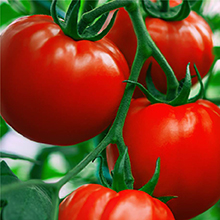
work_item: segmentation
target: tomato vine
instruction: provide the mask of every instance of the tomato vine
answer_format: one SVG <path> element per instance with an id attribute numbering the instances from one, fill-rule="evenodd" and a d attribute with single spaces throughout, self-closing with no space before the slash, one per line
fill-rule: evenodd
<path id="1" fill-rule="evenodd" d="M 189 67 L 190 63 L 186 69 L 186 77 L 180 83 L 177 79 L 171 67 L 152 39 L 147 29 L 143 19 L 141 10 L 143 10 L 140 0 L 131 0 L 121 1 L 115 0 L 109 1 L 99 6 L 96 5 L 98 1 L 94 1 L 92 5 L 86 3 L 90 1 L 85 1 L 84 9 L 82 9 L 79 22 L 78 19 L 79 7 L 80 1 L 73 0 L 70 7 L 72 8 L 67 13 L 67 23 L 61 19 L 62 12 L 57 13 L 56 5 L 58 0 L 53 0 L 51 10 L 54 20 L 61 28 L 65 33 L 77 41 L 84 39 L 95 41 L 100 39 L 109 31 L 113 24 L 117 11 L 110 22 L 108 28 L 102 32 L 104 34 L 99 34 L 98 22 L 94 26 L 94 21 L 99 21 L 102 26 L 109 12 L 123 8 L 127 11 L 131 20 L 137 39 L 137 48 L 134 60 L 131 69 L 129 79 L 125 81 L 126 85 L 122 99 L 115 118 L 107 133 L 95 149 L 88 154 L 80 163 L 73 168 L 63 177 L 55 183 L 46 183 L 40 180 L 30 180 L 25 182 L 13 183 L 7 186 L 3 186 L 1 190 L 2 195 L 5 195 L 11 191 L 22 189 L 29 186 L 37 185 L 42 186 L 50 191 L 52 196 L 52 208 L 51 220 L 58 220 L 59 193 L 60 189 L 69 181 L 86 167 L 90 162 L 94 161 L 109 144 L 117 144 L 119 155 L 123 155 L 126 152 L 124 175 L 128 189 L 133 189 L 134 180 L 131 171 L 131 167 L 129 155 L 126 151 L 126 146 L 123 134 L 123 129 L 126 118 L 142 67 L 147 59 L 152 56 L 156 60 L 163 70 L 166 75 L 167 83 L 167 92 L 162 97 L 161 102 L 167 102 L 168 104 L 181 105 L 187 103 L 191 87 L 191 77 Z M 183 19 L 189 14 L 190 2 L 189 0 L 183 0 L 184 3 L 169 15 L 163 13 L 168 11 L 168 1 L 163 2 L 162 7 L 163 14 L 169 21 L 173 18 L 178 20 L 180 15 Z M 86 30 L 91 30 L 92 25 L 98 29 L 98 34 L 93 30 L 85 35 L 81 34 Z M 148 96 L 149 99 L 154 100 L 159 100 L 156 98 L 157 90 L 155 93 Z M 153 5 L 151 8 L 146 9 L 146 13 L 157 16 L 152 10 Z M 193 101 L 195 101 L 202 95 L 203 89 L 202 88 Z M 195 67 L 200 82 L 202 87 L 200 76 L 198 71 Z M 147 7 L 147 0 L 141 3 Z M 186 88 L 182 94 L 182 88 Z"/>

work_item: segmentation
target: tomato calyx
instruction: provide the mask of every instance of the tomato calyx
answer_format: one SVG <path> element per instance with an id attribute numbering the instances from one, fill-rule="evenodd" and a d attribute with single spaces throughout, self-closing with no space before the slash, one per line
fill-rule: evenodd
<path id="1" fill-rule="evenodd" d="M 133 184 L 134 186 L 134 179 L 131 173 L 131 176 L 125 175 L 125 169 L 131 169 L 131 167 L 127 165 L 126 160 L 129 160 L 128 150 L 129 149 L 125 148 L 124 153 L 120 154 L 115 164 L 114 169 L 111 173 L 112 177 L 112 183 L 110 184 L 106 179 L 103 174 L 102 168 L 103 164 L 103 158 L 100 156 L 101 161 L 99 170 L 99 174 L 100 180 L 102 185 L 108 188 L 110 188 L 117 192 L 118 192 L 129 189 L 132 190 L 134 189 Z M 144 186 L 139 189 L 139 191 L 142 191 L 148 194 L 154 198 L 153 193 L 156 186 L 158 182 L 160 173 L 160 158 L 158 158 L 156 162 L 156 165 L 154 173 L 152 177 Z M 176 196 L 166 196 L 162 197 L 156 198 L 165 203 L 174 198 L 176 198 Z M 131 181 L 132 183 L 132 187 L 129 187 L 130 183 Z"/>
<path id="2" fill-rule="evenodd" d="M 125 80 L 124 82 L 134 84 L 139 87 L 140 91 L 141 90 L 151 103 L 165 103 L 170 105 L 175 106 L 183 105 L 188 103 L 192 103 L 203 97 L 204 91 L 204 89 L 202 79 L 197 68 L 196 69 L 195 63 L 194 66 L 198 80 L 200 84 L 200 89 L 196 95 L 194 97 L 190 98 L 189 97 L 191 89 L 192 83 L 191 81 L 192 77 L 190 73 L 190 63 L 187 65 L 185 78 L 180 81 L 177 89 L 177 93 L 175 97 L 171 99 L 169 98 L 167 94 L 164 94 L 159 91 L 155 86 L 152 80 L 151 74 L 151 70 L 152 64 L 150 64 L 148 69 L 147 72 L 146 80 L 147 88 L 146 88 L 141 84 L 138 82 L 133 81 L 129 80 Z"/>
<path id="3" fill-rule="evenodd" d="M 128 168 L 126 161 L 127 160 L 129 160 L 128 150 L 126 147 L 124 151 L 122 154 L 120 154 L 116 162 L 114 169 L 111 173 L 112 177 L 112 182 L 110 185 L 107 181 L 103 174 L 102 167 L 103 162 L 103 158 L 101 156 L 100 158 L 101 160 L 99 172 L 100 180 L 103 186 L 110 188 L 117 192 L 128 189 L 133 189 L 134 178 L 133 177 L 130 171 L 130 175 L 125 175 L 125 169 L 131 169 L 130 165 Z M 132 184 L 129 183 L 132 182 Z"/>
<path id="4" fill-rule="evenodd" d="M 191 8 L 191 4 L 189 0 L 183 0 L 182 4 L 178 5 L 174 7 L 170 7 L 169 4 L 169 0 L 158 0 L 155 2 L 150 1 L 152 0 L 144 0 L 142 1 L 144 10 L 148 13 L 151 17 L 158 18 L 168 21 L 180 21 L 186 18 L 190 14 Z"/>
<path id="5" fill-rule="evenodd" d="M 67 11 L 64 19 L 60 18 L 59 17 L 57 13 L 56 6 L 57 0 L 53 0 L 52 4 L 51 5 L 51 15 L 53 18 L 55 23 L 58 24 L 64 33 L 66 35 L 70 37 L 75 40 L 85 40 L 96 41 L 102 39 L 109 31 L 113 25 L 118 11 L 116 10 L 107 26 L 104 30 L 101 30 L 108 17 L 109 13 L 110 12 L 106 12 L 101 15 L 101 16 L 95 18 L 92 16 L 88 18 L 89 22 L 87 23 L 81 20 L 79 20 L 80 0 L 72 0 Z"/>

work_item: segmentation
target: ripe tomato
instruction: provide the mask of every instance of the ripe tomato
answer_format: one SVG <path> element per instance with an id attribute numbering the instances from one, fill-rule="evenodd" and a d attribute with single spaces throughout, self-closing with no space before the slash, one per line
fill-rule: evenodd
<path id="1" fill-rule="evenodd" d="M 84 219 L 89 220 L 150 220 L 148 219 L 157 220 L 175 220 L 171 212 L 167 206 L 162 202 L 152 197 L 146 193 L 142 191 L 132 190 L 123 190 L 118 193 L 108 188 L 95 184 L 90 184 L 82 186 L 65 198 L 60 205 L 59 210 L 59 220 L 80 220 Z"/>
<path id="2" fill-rule="evenodd" d="M 59 26 L 55 24 L 50 16 L 42 15 L 36 15 L 21 18 L 12 23 L 3 33 L 1 37 L 1 114 L 8 124 L 24 136 L 34 141 L 57 145 L 70 145 L 90 139 L 108 127 L 113 120 L 115 116 L 123 94 L 125 86 L 123 80 L 127 79 L 129 74 L 129 69 L 123 56 L 115 46 L 107 40 L 102 40 L 95 42 L 85 40 L 75 41 L 69 37 L 65 36 Z"/>
<path id="3" fill-rule="evenodd" d="M 165 104 L 156 104 L 150 105 L 146 98 L 140 98 L 132 101 L 124 126 L 123 132 L 125 143 L 127 147 L 131 162 L 131 167 L 135 182 L 135 188 L 138 189 L 148 182 L 153 175 L 157 158 L 161 157 L 161 170 L 159 180 L 153 195 L 157 197 L 173 195 L 179 197 L 171 200 L 167 203 L 177 220 L 182 219 L 189 219 L 205 211 L 217 202 L 220 198 L 220 140 L 219 136 L 220 126 L 220 109 L 211 102 L 203 100 L 198 100 L 197 102 L 176 107 Z M 109 169 L 112 170 L 118 155 L 118 151 L 115 145 L 109 145 L 107 148 L 107 157 Z"/>
<path id="4" fill-rule="evenodd" d="M 213 45 L 212 38 L 212 31 L 206 21 L 195 12 L 191 11 L 190 15 L 185 19 L 181 21 L 172 21 L 174 22 L 167 21 L 157 18 L 147 17 L 145 20 L 146 27 L 151 37 L 166 59 L 172 68 L 176 76 L 179 81 L 185 77 L 186 67 L 189 62 L 191 63 L 190 70 L 192 75 L 197 75 L 192 65 L 195 63 L 202 77 L 204 77 L 208 72 L 214 59 L 212 52 Z M 116 44 L 119 49 L 124 55 L 130 67 L 131 67 L 135 54 L 137 42 L 136 36 L 133 29 L 131 21 L 127 12 L 123 8 L 118 11 L 115 23 L 111 30 L 106 37 Z M 151 72 L 153 81 L 155 85 L 161 92 L 166 93 L 166 77 L 162 69 L 153 57 L 149 57 L 145 63 L 141 71 L 139 78 L 139 82 L 146 86 L 145 81 L 147 69 L 152 61 L 152 67 Z M 144 96 L 139 89 L 136 89 L 134 96 L 135 98 Z M 177 0 L 172 0 L 169 5 L 174 6 L 178 5 L 181 1 Z M 197 81 L 197 76 L 191 80 L 194 85 Z"/>

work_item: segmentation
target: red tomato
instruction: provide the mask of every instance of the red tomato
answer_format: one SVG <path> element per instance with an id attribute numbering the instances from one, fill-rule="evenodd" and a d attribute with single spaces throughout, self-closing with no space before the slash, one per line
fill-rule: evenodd
<path id="1" fill-rule="evenodd" d="M 197 75 L 192 65 L 195 63 L 202 77 L 204 77 L 208 72 L 214 59 L 212 52 L 213 45 L 212 38 L 212 32 L 209 26 L 204 19 L 194 12 L 192 10 L 190 14 L 185 20 L 171 22 L 156 18 L 146 17 L 145 22 L 148 31 L 153 40 L 164 56 L 172 68 L 176 76 L 179 81 L 185 77 L 186 71 L 186 67 L 189 62 L 191 63 L 190 70 L 192 75 Z M 123 8 L 119 10 L 114 25 L 106 37 L 116 44 L 119 49 L 124 55 L 130 67 L 131 67 L 135 55 L 137 42 L 135 33 L 134 32 L 131 21 L 127 12 Z M 139 78 L 139 82 L 146 86 L 145 77 L 150 62 L 152 62 L 152 68 L 151 70 L 153 82 L 160 91 L 164 93 L 166 92 L 166 77 L 162 69 L 153 57 L 149 57 L 145 63 L 141 71 Z M 139 89 L 136 89 L 134 97 L 142 97 L 143 95 Z M 177 0 L 172 0 L 169 5 L 174 6 L 178 5 L 181 1 Z M 194 85 L 197 81 L 197 76 L 191 80 Z"/>
<path id="2" fill-rule="evenodd" d="M 34 141 L 57 145 L 71 145 L 84 141 L 93 137 L 107 128 L 114 119 L 124 91 L 125 85 L 122 81 L 128 78 L 129 70 L 126 62 L 123 56 L 115 46 L 107 40 L 102 40 L 95 42 L 85 40 L 75 41 L 69 37 L 65 36 L 59 26 L 55 24 L 50 16 L 39 15 L 20 18 L 12 23 L 4 32 L 1 37 L 1 114 L 8 124 L 24 136 Z"/>
<path id="3" fill-rule="evenodd" d="M 217 202 L 220 198 L 220 140 L 219 136 L 220 126 L 220 109 L 214 104 L 208 101 L 200 100 L 194 103 L 175 107 L 165 104 L 156 104 L 150 105 L 146 98 L 140 98 L 132 101 L 124 126 L 123 132 L 125 143 L 127 147 L 131 162 L 131 167 L 135 182 L 135 188 L 138 189 L 148 182 L 153 175 L 157 158 L 161 157 L 161 170 L 159 180 L 153 195 L 157 197 L 173 195 L 179 197 L 172 200 L 167 203 L 177 220 L 191 218 L 205 211 Z M 107 147 L 107 157 L 109 169 L 112 170 L 119 153 L 115 145 L 111 145 Z"/>
<path id="4" fill-rule="evenodd" d="M 108 188 L 95 184 L 87 184 L 89 185 L 84 185 L 73 192 L 69 196 L 65 198 L 60 205 L 59 210 L 59 220 L 123 220 L 175 220 L 171 212 L 167 206 L 162 202 L 152 197 L 146 193 L 141 191 L 133 190 L 123 190 L 118 193 Z"/>

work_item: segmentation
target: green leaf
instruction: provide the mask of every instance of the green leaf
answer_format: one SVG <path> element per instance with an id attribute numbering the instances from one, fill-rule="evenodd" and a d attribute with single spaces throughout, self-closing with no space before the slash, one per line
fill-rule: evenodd
<path id="1" fill-rule="evenodd" d="M 216 31 L 214 30 L 219 31 L 220 29 L 220 24 L 219 26 L 220 22 L 220 14 L 217 13 L 216 15 L 212 16 L 205 16 L 205 18 L 209 24 L 213 32 L 214 31 Z"/>
<path id="2" fill-rule="evenodd" d="M 17 12 L 8 4 L 4 2 L 2 3 L 0 3 L 0 11 L 1 13 L 0 26 L 9 24 L 12 20 L 21 16 L 22 16 L 22 14 Z"/>
<path id="3" fill-rule="evenodd" d="M 13 220 L 17 219 L 26 220 L 48 220 L 50 217 L 52 209 L 52 203 L 48 189 L 41 186 L 36 185 L 32 185 L 32 186 L 11 191 L 7 193 L 2 194 L 1 198 L 2 216 L 2 220 Z M 10 184 L 21 183 L 21 181 L 17 178 L 4 161 L 0 162 L 1 180 L 1 191 L 3 186 L 4 187 L 10 186 Z"/>
<path id="4" fill-rule="evenodd" d="M 203 2 L 203 0 L 189 0 L 190 5 L 192 10 L 198 13 L 198 14 L 202 14 L 200 12 Z"/>
<path id="5" fill-rule="evenodd" d="M 6 123 L 2 118 L 1 116 L 0 118 L 0 138 L 2 138 L 9 130 L 9 128 Z"/>
<path id="6" fill-rule="evenodd" d="M 206 88 L 205 98 L 209 100 L 217 105 L 220 105 L 220 70 L 215 71 L 217 72 L 212 73 L 208 82 L 207 89 Z"/>
<path id="7" fill-rule="evenodd" d="M 30 14 L 29 7 L 27 7 L 27 4 L 22 4 L 22 1 L 16 0 L 8 0 L 8 1 L 10 4 L 15 10 L 23 15 L 28 15 Z M 26 1 L 27 2 L 29 3 L 30 2 Z"/>
<path id="8" fill-rule="evenodd" d="M 216 46 L 214 47 L 213 48 L 213 52 L 216 57 L 216 59 L 220 59 L 220 46 Z"/>

